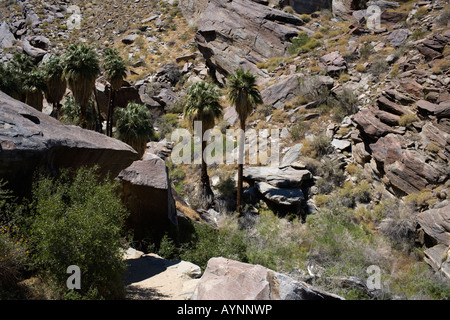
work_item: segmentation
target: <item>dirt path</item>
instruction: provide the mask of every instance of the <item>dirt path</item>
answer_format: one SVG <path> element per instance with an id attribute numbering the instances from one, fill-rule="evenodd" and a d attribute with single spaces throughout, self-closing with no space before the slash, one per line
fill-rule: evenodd
<path id="1" fill-rule="evenodd" d="M 189 262 L 183 261 L 172 261 L 166 260 L 155 254 L 145 254 L 129 248 L 126 255 L 126 262 L 128 266 L 128 270 L 125 282 L 127 290 L 126 299 L 133 300 L 185 300 L 191 297 L 201 274 L 201 269 L 197 266 Z"/>

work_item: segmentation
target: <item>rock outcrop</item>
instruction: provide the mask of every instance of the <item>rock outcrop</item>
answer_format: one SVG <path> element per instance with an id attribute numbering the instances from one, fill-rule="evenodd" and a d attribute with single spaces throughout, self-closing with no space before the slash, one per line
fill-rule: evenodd
<path id="1" fill-rule="evenodd" d="M 31 185 L 31 180 L 35 170 L 41 167 L 47 170 L 54 170 L 65 167 L 76 168 L 84 166 L 98 165 L 101 174 L 114 177 L 122 170 L 127 167 L 138 158 L 137 152 L 123 142 L 92 131 L 86 130 L 76 126 L 67 126 L 35 109 L 10 97 L 0 91 L 0 176 L 9 182 L 8 187 L 20 193 L 27 193 Z"/>
<path id="2" fill-rule="evenodd" d="M 261 71 L 255 65 L 270 58 L 284 56 L 291 38 L 297 36 L 300 30 L 299 26 L 305 24 L 300 18 L 276 9 L 248 0 L 234 0 L 230 1 L 212 0 L 207 3 L 202 2 L 195 6 L 195 13 L 192 13 L 190 2 L 186 5 L 183 0 L 179 3 L 185 12 L 185 17 L 190 17 L 198 27 L 195 39 L 198 47 L 206 60 L 209 68 L 218 81 L 223 82 L 226 75 L 241 67 L 251 70 L 261 75 Z"/>
<path id="3" fill-rule="evenodd" d="M 281 209 L 288 207 L 292 208 L 299 213 L 301 212 L 301 208 L 306 199 L 302 188 L 305 188 L 312 178 L 312 174 L 308 170 L 296 169 L 291 166 L 287 166 L 282 168 L 274 167 L 250 167 L 244 168 L 243 179 L 256 188 L 256 189 L 266 202 L 269 201 L 269 204 L 273 204 Z"/>
<path id="4" fill-rule="evenodd" d="M 223 258 L 213 258 L 208 261 L 208 265 L 195 290 L 192 300 L 344 300 L 339 296 L 321 291 L 314 288 L 305 283 L 297 281 L 287 276 L 258 265 L 247 264 L 232 260 Z"/>
<path id="5" fill-rule="evenodd" d="M 125 205 L 128 209 L 130 213 L 127 222 L 128 227 L 134 231 L 134 239 L 138 241 L 151 237 L 159 241 L 165 233 L 169 231 L 171 225 L 177 226 L 177 214 L 174 200 L 171 192 L 171 188 L 167 169 L 164 160 L 153 154 L 146 153 L 142 160 L 135 161 L 128 167 L 121 171 L 117 178 L 122 184 L 122 198 Z"/>
<path id="6" fill-rule="evenodd" d="M 424 251 L 425 257 L 425 261 L 432 266 L 435 271 L 443 273 L 446 277 L 450 278 L 450 204 L 448 203 L 442 206 L 422 212 L 417 215 L 417 220 L 419 224 L 426 236 L 425 243 L 429 247 Z"/>

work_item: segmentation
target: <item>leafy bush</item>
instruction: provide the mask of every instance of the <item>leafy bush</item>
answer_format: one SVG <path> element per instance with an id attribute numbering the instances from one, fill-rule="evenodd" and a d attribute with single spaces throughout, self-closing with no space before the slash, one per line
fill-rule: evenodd
<path id="1" fill-rule="evenodd" d="M 320 46 L 320 42 L 315 39 L 309 37 L 306 32 L 303 31 L 299 33 L 297 37 L 295 37 L 290 41 L 292 42 L 288 47 L 288 52 L 290 55 L 294 55 L 306 52 L 308 52 L 317 47 Z"/>
<path id="2" fill-rule="evenodd" d="M 33 265 L 36 270 L 42 270 L 43 276 L 51 281 L 56 283 L 58 291 L 62 294 L 67 293 L 66 281 L 68 277 L 66 270 L 69 265 L 77 265 L 81 271 L 81 289 L 70 294 L 70 298 L 79 298 L 83 297 L 112 299 L 123 297 L 122 275 L 125 269 L 121 251 L 122 231 L 126 212 L 116 193 L 118 185 L 107 180 L 101 180 L 94 169 L 87 169 L 83 168 L 75 172 L 65 171 L 57 178 L 41 176 L 35 183 L 33 187 L 32 218 L 28 236 L 32 250 Z"/>
<path id="3" fill-rule="evenodd" d="M 335 106 L 333 110 L 335 121 L 341 121 L 345 117 L 354 114 L 358 112 L 358 99 L 352 90 L 348 89 L 344 89 L 338 94 L 337 94 Z"/>
<path id="4" fill-rule="evenodd" d="M 332 152 L 331 139 L 324 134 L 325 133 L 321 133 L 314 137 L 314 138 L 311 142 L 311 144 L 316 153 L 319 157 L 322 157 Z"/>
<path id="5" fill-rule="evenodd" d="M 184 260 L 192 262 L 205 270 L 208 260 L 214 257 L 223 257 L 240 261 L 247 262 L 247 254 L 246 256 L 247 243 L 244 236 L 244 232 L 239 230 L 235 223 L 226 224 L 221 229 L 214 229 L 204 224 L 194 224 L 195 230 L 192 241 L 181 245 L 179 257 Z"/>

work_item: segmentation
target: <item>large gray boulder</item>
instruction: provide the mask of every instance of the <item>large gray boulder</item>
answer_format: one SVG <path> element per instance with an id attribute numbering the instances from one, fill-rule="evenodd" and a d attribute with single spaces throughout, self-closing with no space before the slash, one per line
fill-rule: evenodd
<path id="1" fill-rule="evenodd" d="M 168 172 L 164 160 L 155 155 L 150 153 L 146 153 L 142 160 L 135 161 L 131 165 L 120 172 L 117 178 L 122 183 L 122 197 L 123 201 L 130 213 L 127 223 L 129 228 L 134 231 L 134 239 L 139 241 L 152 235 L 155 240 L 160 240 L 165 233 L 169 231 L 171 225 L 176 225 L 178 224 L 174 199 L 172 195 Z"/>
<path id="2" fill-rule="evenodd" d="M 244 169 L 243 176 L 246 181 L 253 182 L 265 182 L 275 187 L 284 188 L 289 188 L 300 187 L 307 181 L 312 180 L 312 174 L 307 170 L 298 170 L 291 167 L 277 168 L 279 167 L 248 167 Z"/>
<path id="3" fill-rule="evenodd" d="M 0 179 L 4 179 L 9 182 L 8 187 L 18 192 L 25 193 L 30 190 L 33 174 L 39 167 L 50 171 L 66 167 L 75 168 L 98 165 L 100 173 L 105 176 L 115 177 L 120 171 L 127 167 L 138 158 L 138 153 L 128 145 L 120 141 L 96 132 L 83 129 L 76 126 L 68 126 L 43 113 L 0 92 Z"/>
<path id="4" fill-rule="evenodd" d="M 261 266 L 244 263 L 220 257 L 221 258 L 213 258 L 208 261 L 207 267 L 196 288 L 191 300 L 344 300 L 339 296 L 318 290 L 303 282 L 297 281 L 287 276 Z"/>
<path id="5" fill-rule="evenodd" d="M 7 22 L 3 22 L 0 26 L 0 49 L 5 48 L 12 47 L 14 44 L 15 38 L 12 32 L 11 32 L 9 24 Z"/>

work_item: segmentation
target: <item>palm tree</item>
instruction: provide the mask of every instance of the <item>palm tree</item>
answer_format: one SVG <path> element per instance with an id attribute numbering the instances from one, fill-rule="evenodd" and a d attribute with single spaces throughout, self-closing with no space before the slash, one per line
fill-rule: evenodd
<path id="1" fill-rule="evenodd" d="M 155 133 L 151 121 L 151 116 L 146 106 L 132 102 L 127 105 L 127 108 L 119 108 L 117 114 L 117 122 L 116 124 L 117 130 L 116 134 L 118 139 L 132 146 L 138 153 L 141 157 L 145 152 L 147 140 Z"/>
<path id="2" fill-rule="evenodd" d="M 76 102 L 80 105 L 81 115 L 81 126 L 86 129 L 86 107 L 95 87 L 95 81 L 100 72 L 98 55 L 93 48 L 82 44 L 81 45 L 71 44 L 67 49 L 64 59 L 64 75 L 72 92 Z M 95 110 L 93 110 L 95 115 Z"/>
<path id="3" fill-rule="evenodd" d="M 22 96 L 21 87 L 21 82 L 17 74 L 13 72 L 10 64 L 4 67 L 3 63 L 0 63 L 0 91 L 1 91 L 18 100 L 21 100 L 21 94 Z"/>
<path id="4" fill-rule="evenodd" d="M 42 72 L 35 68 L 26 74 L 24 78 L 22 87 L 25 94 L 25 103 L 31 106 L 37 110 L 42 112 L 43 106 L 43 93 L 46 89 L 46 85 L 44 76 Z"/>
<path id="5" fill-rule="evenodd" d="M 11 81 L 7 80 L 5 82 L 14 85 L 18 86 L 13 90 L 11 92 L 17 99 L 25 103 L 27 99 L 26 89 L 24 86 L 25 82 L 32 71 L 36 70 L 36 66 L 34 64 L 34 60 L 29 56 L 23 53 L 18 53 L 13 56 L 13 58 L 8 64 L 6 70 L 6 76 L 12 76 Z"/>
<path id="6" fill-rule="evenodd" d="M 125 61 L 121 58 L 117 49 L 108 48 L 104 50 L 105 57 L 102 66 L 105 70 L 105 76 L 110 85 L 111 90 L 108 108 L 107 115 L 107 120 L 106 133 L 108 136 L 112 136 L 112 126 L 114 110 L 114 102 L 116 93 L 122 86 L 123 81 L 126 76 L 126 68 Z"/>
<path id="7" fill-rule="evenodd" d="M 263 103 L 261 95 L 256 84 L 256 76 L 249 71 L 245 71 L 241 68 L 236 71 L 237 72 L 228 76 L 228 95 L 230 102 L 234 105 L 239 118 L 240 127 L 244 133 L 245 131 L 245 125 L 247 117 L 250 115 L 256 105 Z M 241 136 L 240 140 L 239 149 L 238 174 L 237 206 L 237 210 L 240 214 L 242 211 L 242 200 L 243 178 L 244 141 L 245 136 Z"/>
<path id="8" fill-rule="evenodd" d="M 64 68 L 62 60 L 59 56 L 54 56 L 47 60 L 44 64 L 44 73 L 46 84 L 45 96 L 48 102 L 53 104 L 52 116 L 58 119 L 60 115 L 60 110 L 61 106 L 60 102 L 63 98 L 66 91 L 67 85 L 66 79 L 64 77 Z"/>
<path id="9" fill-rule="evenodd" d="M 219 118 L 222 114 L 222 107 L 220 104 L 220 91 L 212 84 L 208 84 L 204 81 L 195 83 L 188 88 L 186 96 L 186 103 L 184 111 L 185 116 L 193 123 L 196 121 L 201 121 L 202 125 L 202 138 L 206 131 L 213 128 L 215 124 L 215 120 Z M 209 205 L 212 201 L 213 197 L 213 193 L 210 186 L 209 178 L 207 172 L 207 165 L 203 154 L 206 147 L 206 141 L 202 140 L 202 153 L 201 176 L 202 191 L 201 193 L 203 205 Z"/>

